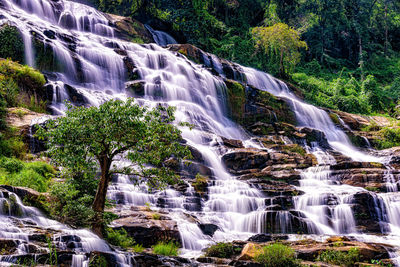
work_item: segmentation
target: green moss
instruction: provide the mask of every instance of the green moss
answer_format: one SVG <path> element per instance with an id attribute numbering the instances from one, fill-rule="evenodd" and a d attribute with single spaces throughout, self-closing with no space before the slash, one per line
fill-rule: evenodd
<path id="1" fill-rule="evenodd" d="M 226 80 L 225 83 L 227 87 L 227 92 L 229 108 L 231 115 L 231 117 L 235 120 L 239 122 L 241 122 L 244 117 L 244 112 L 246 101 L 246 94 L 244 85 L 243 85 L 238 82 L 230 80 Z"/>
<path id="2" fill-rule="evenodd" d="M 241 249 L 237 247 L 236 247 L 231 243 L 226 243 L 220 242 L 206 249 L 205 254 L 206 257 L 228 258 L 230 258 L 235 255 L 240 253 Z"/>
<path id="3" fill-rule="evenodd" d="M 37 68 L 42 71 L 46 70 L 49 71 L 62 71 L 62 65 L 57 61 L 53 51 L 51 47 L 45 44 L 39 40 L 35 39 L 33 43 L 34 44 L 35 54 L 35 63 Z"/>
<path id="4" fill-rule="evenodd" d="M 46 112 L 46 101 L 42 99 L 46 95 L 44 91 L 44 85 L 46 82 L 45 77 L 38 71 L 28 66 L 19 64 L 10 60 L 0 59 L 0 95 L 5 101 L 8 107 L 21 106 L 37 112 Z"/>
<path id="5" fill-rule="evenodd" d="M 15 61 L 22 62 L 24 61 L 24 46 L 22 38 L 20 33 L 16 27 L 11 26 L 7 25 L 3 25 L 0 29 L 0 58 L 10 58 Z"/>
<path id="6" fill-rule="evenodd" d="M 282 148 L 284 151 L 291 152 L 299 154 L 304 157 L 307 153 L 304 148 L 297 144 L 292 144 L 294 145 L 288 145 L 282 146 Z"/>
<path id="7" fill-rule="evenodd" d="M 161 219 L 161 215 L 158 213 L 153 213 L 152 215 L 152 219 L 155 220 L 160 220 Z"/>
<path id="8" fill-rule="evenodd" d="M 371 186 L 368 186 L 364 188 L 367 190 L 373 192 L 380 192 L 381 191 L 380 188 Z"/>
<path id="9" fill-rule="evenodd" d="M 333 123 L 337 125 L 340 125 L 340 121 L 338 115 L 334 113 L 330 112 L 332 113 L 329 113 L 329 115 Z"/>
<path id="10" fill-rule="evenodd" d="M 192 184 L 192 185 L 197 193 L 203 194 L 203 193 L 207 192 L 208 182 L 209 178 L 200 174 L 197 174 L 195 178 L 195 180 Z"/>

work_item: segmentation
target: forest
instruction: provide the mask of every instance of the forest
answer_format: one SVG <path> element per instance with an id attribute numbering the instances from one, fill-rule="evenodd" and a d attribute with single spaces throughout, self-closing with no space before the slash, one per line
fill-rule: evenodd
<path id="1" fill-rule="evenodd" d="M 195 0 L 191 1 L 169 0 L 90 0 L 92 4 L 103 11 L 137 18 L 157 28 L 168 31 L 182 43 L 188 42 L 221 57 L 277 75 L 301 89 L 307 101 L 316 105 L 355 113 L 368 114 L 378 113 L 396 116 L 399 111 L 395 108 L 398 103 L 400 92 L 399 54 L 400 48 L 400 3 L 395 0 L 285 0 L 281 1 L 243 0 Z M 279 23 L 286 24 L 306 42 L 307 47 L 294 45 L 284 48 L 288 67 L 282 72 L 277 55 L 281 48 L 271 45 L 267 48 L 259 46 L 254 31 L 258 27 L 271 27 L 271 36 L 266 38 L 277 39 L 288 33 L 275 27 Z M 293 50 L 299 50 L 300 55 L 293 55 Z"/>

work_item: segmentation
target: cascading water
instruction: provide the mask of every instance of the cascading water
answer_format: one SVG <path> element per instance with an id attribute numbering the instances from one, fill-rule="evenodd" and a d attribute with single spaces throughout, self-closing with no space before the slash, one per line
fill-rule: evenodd
<path id="1" fill-rule="evenodd" d="M 151 26 L 147 25 L 145 25 L 145 26 L 152 35 L 154 40 L 157 44 L 161 46 L 165 46 L 169 44 L 177 44 L 177 42 L 173 37 L 166 33 L 162 31 L 158 31 L 153 29 Z"/>
<path id="2" fill-rule="evenodd" d="M 228 173 L 222 163 L 218 147 L 221 136 L 242 141 L 248 147 L 263 148 L 251 142 L 245 132 L 237 125 L 227 118 L 226 97 L 226 87 L 221 77 L 226 77 L 221 62 L 215 56 L 203 57 L 207 66 L 211 66 L 221 76 L 214 76 L 204 68 L 155 44 L 139 45 L 121 40 L 105 15 L 90 7 L 69 1 L 31 0 L 3 0 L 4 8 L 0 8 L 0 24 L 7 23 L 17 26 L 20 30 L 25 44 L 26 63 L 35 67 L 35 55 L 32 32 L 52 51 L 58 69 L 49 76 L 49 84 L 53 89 L 53 101 L 51 105 L 55 114 L 62 114 L 65 109 L 63 101 L 70 100 L 85 105 L 98 105 L 111 98 L 125 99 L 131 92 L 125 88 L 131 85 L 126 82 L 125 64 L 127 60 L 135 66 L 131 71 L 137 73 L 144 85 L 142 92 L 136 92 L 138 102 L 144 105 L 154 106 L 160 103 L 177 106 L 176 120 L 195 124 L 195 130 L 182 129 L 187 144 L 197 149 L 204 159 L 204 163 L 210 170 L 209 176 L 208 199 L 199 199 L 189 184 L 185 192 L 179 192 L 171 189 L 151 195 L 145 186 L 134 186 L 129 177 L 118 175 L 109 189 L 108 197 L 117 202 L 121 209 L 128 209 L 132 206 L 149 204 L 166 209 L 177 222 L 185 252 L 197 251 L 216 241 L 244 239 L 255 233 L 268 232 L 268 220 L 274 215 L 277 227 L 274 232 L 290 232 L 290 215 L 287 211 L 269 212 L 265 207 L 270 200 L 263 193 L 243 182 L 235 179 Z M 363 189 L 339 184 L 331 174 L 329 166 L 335 163 L 330 154 L 317 147 L 307 149 L 317 157 L 319 165 L 304 171 L 298 189 L 306 194 L 295 198 L 295 207 L 307 217 L 307 225 L 311 234 L 357 234 L 351 206 L 352 196 Z M 324 132 L 330 147 L 357 161 L 382 161 L 381 159 L 364 154 L 354 147 L 344 132 L 335 126 L 326 112 L 303 102 L 291 93 L 285 84 L 264 73 L 248 68 L 243 68 L 248 83 L 257 88 L 285 98 L 290 102 L 300 125 Z M 385 195 L 380 196 L 386 207 L 385 215 L 393 227 L 392 233 L 400 223 L 398 219 L 400 212 L 396 191 L 392 197 Z M 163 33 L 148 28 L 160 46 L 176 42 L 173 38 Z M 187 217 L 195 218 L 199 223 L 216 225 L 217 229 L 212 237 L 203 233 L 196 223 Z M 106 244 L 88 231 L 72 233 L 83 240 L 90 238 L 101 244 Z M 87 257 L 78 253 L 72 260 L 76 266 L 84 265 Z M 27 241 L 15 225 L 11 224 L 15 229 L 8 237 Z M 89 252 L 95 248 L 84 246 L 77 252 Z M 62 233 L 70 231 L 67 227 L 56 224 Z M 4 221 L 12 220 L 11 214 L 4 214 Z M 34 222 L 45 228 L 44 219 Z M 245 80 L 242 75 L 234 73 L 238 80 Z M 100 250 L 111 252 L 110 248 L 105 245 Z M 0 235 L 7 233 L 7 229 L 0 229 Z M 62 248 L 63 242 L 61 237 L 58 242 Z M 129 264 L 126 258 L 120 264 Z M 394 183 L 388 175 L 388 183 Z"/>
<path id="3" fill-rule="evenodd" d="M 388 223 L 390 229 L 387 237 L 380 237 L 359 233 L 357 231 L 352 207 L 354 194 L 367 191 L 362 188 L 340 184 L 335 177 L 331 175 L 330 166 L 335 164 L 335 159 L 326 151 L 321 150 L 316 143 L 312 148 L 306 147 L 307 150 L 315 155 L 318 161 L 318 166 L 302 171 L 299 190 L 306 193 L 294 199 L 296 209 L 303 212 L 308 219 L 309 232 L 314 234 L 343 235 L 352 235 L 362 241 L 387 243 L 398 246 L 400 238 L 400 196 L 398 189 L 398 183 L 394 177 L 389 165 L 385 175 L 388 193 L 381 193 L 373 196 L 377 213 L 381 215 L 381 220 Z M 248 83 L 256 87 L 286 99 L 291 105 L 296 116 L 299 126 L 316 129 L 324 133 L 331 148 L 356 161 L 365 162 L 378 162 L 385 163 L 389 159 L 376 157 L 362 152 L 353 145 L 345 133 L 334 124 L 325 111 L 303 102 L 289 90 L 286 84 L 265 73 L 249 68 L 245 68 Z M 400 265 L 400 258 L 398 254 L 393 254 L 395 265 Z"/>
<path id="4" fill-rule="evenodd" d="M 246 134 L 235 124 L 226 117 L 225 97 L 226 89 L 224 82 L 203 68 L 154 44 L 142 45 L 130 43 L 114 38 L 113 28 L 109 28 L 102 14 L 88 7 L 68 1 L 61 1 L 48 10 L 46 0 L 29 2 L 6 0 L 7 12 L 1 11 L 6 21 L 30 32 L 35 32 L 43 37 L 43 42 L 52 50 L 57 61 L 63 66 L 62 70 L 53 74 L 53 79 L 49 82 L 53 87 L 53 101 L 52 105 L 54 112 L 63 114 L 64 108 L 62 101 L 70 99 L 71 90 L 85 99 L 89 105 L 97 105 L 111 98 L 127 98 L 124 88 L 125 77 L 123 57 L 112 48 L 117 48 L 127 52 L 127 56 L 133 63 L 140 77 L 145 83 L 143 96 L 136 100 L 141 104 L 153 106 L 159 103 L 166 103 L 177 107 L 177 121 L 184 121 L 194 124 L 196 129 L 192 130 L 183 129 L 183 136 L 189 144 L 200 152 L 211 172 L 208 199 L 195 208 L 187 202 L 194 193 L 190 185 L 184 194 L 171 190 L 150 195 L 144 187 L 135 187 L 127 177 L 118 176 L 110 188 L 108 197 L 117 201 L 128 210 L 130 206 L 151 203 L 155 206 L 160 198 L 167 202 L 166 207 L 178 223 L 184 249 L 191 251 L 199 251 L 207 245 L 218 240 L 242 239 L 265 230 L 265 200 L 262 193 L 250 187 L 247 183 L 236 180 L 225 170 L 216 147 L 220 136 L 241 140 L 248 140 Z M 201 223 L 211 223 L 219 227 L 213 238 L 204 234 L 196 224 L 187 220 L 183 213 L 195 215 Z M 51 40 L 40 33 L 51 29 L 55 34 Z M 81 256 L 73 258 L 76 265 L 83 260 Z M 284 228 L 286 215 L 282 215 L 280 220 Z M 73 41 L 73 45 L 65 41 L 66 37 Z M 60 12 L 53 12 L 56 7 Z"/>

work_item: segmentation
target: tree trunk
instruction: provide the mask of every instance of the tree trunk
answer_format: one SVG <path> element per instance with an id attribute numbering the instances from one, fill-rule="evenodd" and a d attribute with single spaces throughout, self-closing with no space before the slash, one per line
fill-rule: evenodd
<path id="1" fill-rule="evenodd" d="M 361 75 L 361 81 L 364 81 L 364 72 L 363 65 L 364 67 L 363 53 L 363 49 L 361 36 L 359 33 L 359 64 Z"/>
<path id="2" fill-rule="evenodd" d="M 385 2 L 385 38 L 384 49 L 384 53 L 385 57 L 387 57 L 388 49 L 388 20 L 387 22 L 388 18 L 388 4 L 386 0 Z"/>
<path id="3" fill-rule="evenodd" d="M 104 225 L 103 224 L 102 219 L 105 206 L 107 191 L 111 176 L 109 172 L 110 171 L 111 161 L 107 156 L 102 156 L 99 161 L 101 168 L 101 176 L 92 208 L 95 213 L 95 217 L 92 226 L 92 230 L 98 235 L 102 238 Z"/>

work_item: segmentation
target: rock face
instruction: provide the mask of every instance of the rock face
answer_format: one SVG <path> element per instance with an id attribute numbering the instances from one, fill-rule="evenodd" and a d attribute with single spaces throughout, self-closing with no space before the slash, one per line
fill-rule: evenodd
<path id="1" fill-rule="evenodd" d="M 142 23 L 134 19 L 120 16 L 112 14 L 106 14 L 111 23 L 117 28 L 118 32 L 118 37 L 125 40 L 134 42 L 139 43 L 149 43 L 154 41 L 151 35 Z"/>
<path id="2" fill-rule="evenodd" d="M 153 215 L 157 213 L 136 209 L 138 210 L 133 210 L 127 214 L 125 214 L 120 218 L 112 222 L 111 226 L 116 229 L 122 228 L 126 230 L 129 235 L 134 239 L 136 243 L 143 245 L 145 247 L 150 247 L 154 245 L 160 241 L 167 241 L 165 242 L 173 241 L 180 244 L 180 235 L 178 229 L 177 223 L 165 214 L 161 214 Z"/>

